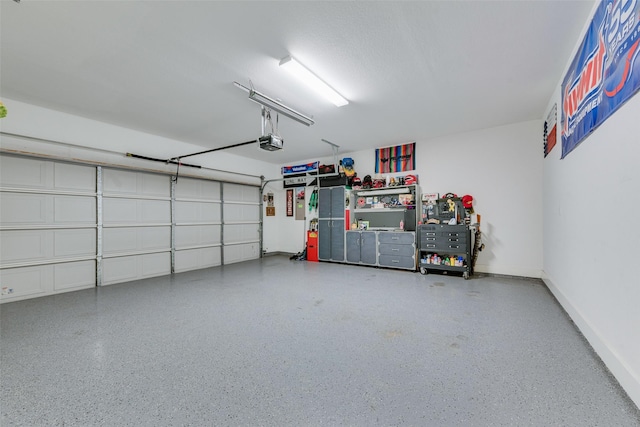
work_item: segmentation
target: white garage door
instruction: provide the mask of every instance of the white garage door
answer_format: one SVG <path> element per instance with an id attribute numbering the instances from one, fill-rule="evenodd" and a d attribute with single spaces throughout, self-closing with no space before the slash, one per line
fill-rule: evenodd
<path id="1" fill-rule="evenodd" d="M 237 184 L 223 183 L 223 223 L 224 265 L 247 260 L 260 258 L 260 188 Z"/>
<path id="2" fill-rule="evenodd" d="M 221 206 L 220 189 L 221 183 L 212 181 L 184 178 L 180 177 L 174 185 L 174 200 L 175 246 L 174 271 L 178 272 L 220 265 L 222 261 L 221 250 Z"/>
<path id="3" fill-rule="evenodd" d="M 1 300 L 6 301 L 46 295 L 95 286 L 96 282 L 97 209 L 96 188 L 96 168 L 52 161 L 1 155 L 0 160 L 0 286 L 2 290 Z"/>
<path id="4" fill-rule="evenodd" d="M 170 176 L 105 168 L 102 173 L 103 185 L 103 193 L 102 204 L 103 208 L 102 273 L 102 284 L 104 285 L 169 274 L 171 270 L 171 184 Z"/>
<path id="5" fill-rule="evenodd" d="M 260 187 L 181 177 L 176 183 L 166 175 L 74 164 L 2 154 L 0 160 L 0 301 L 9 301 L 128 281 L 260 258 Z"/>

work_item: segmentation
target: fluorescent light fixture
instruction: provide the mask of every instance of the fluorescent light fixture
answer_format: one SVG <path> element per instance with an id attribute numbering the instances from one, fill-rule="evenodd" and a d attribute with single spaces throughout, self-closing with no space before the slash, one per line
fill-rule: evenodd
<path id="1" fill-rule="evenodd" d="M 337 106 L 340 107 L 348 104 L 348 101 L 326 83 L 291 56 L 287 56 L 281 60 L 279 65 L 294 75 L 317 93 Z"/>
<path id="2" fill-rule="evenodd" d="M 235 86 L 249 93 L 249 99 L 265 107 L 277 112 L 298 122 L 307 126 L 310 126 L 316 122 L 312 118 L 289 107 L 276 100 L 273 99 L 251 88 L 249 88 L 237 82 L 233 82 Z"/>

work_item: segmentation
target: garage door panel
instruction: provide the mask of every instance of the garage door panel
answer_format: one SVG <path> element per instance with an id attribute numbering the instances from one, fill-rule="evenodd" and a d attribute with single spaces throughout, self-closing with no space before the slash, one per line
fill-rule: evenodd
<path id="1" fill-rule="evenodd" d="M 0 156 L 0 180 L 3 186 L 21 188 L 46 189 L 50 180 L 48 177 L 48 162 L 46 161 L 8 156 Z"/>
<path id="2" fill-rule="evenodd" d="M 94 255 L 96 252 L 96 229 L 77 229 L 75 230 L 57 230 L 53 231 L 53 244 L 54 248 L 53 253 L 53 257 L 64 257 L 90 255 Z"/>
<path id="3" fill-rule="evenodd" d="M 164 249 L 169 250 L 170 246 L 170 227 L 137 227 L 107 228 L 103 229 L 103 252 L 106 256 L 120 253 Z"/>
<path id="4" fill-rule="evenodd" d="M 15 268 L 0 270 L 0 281 L 2 288 L 7 288 L 7 292 L 12 289 L 11 293 L 4 295 L 0 295 L 0 298 L 7 301 L 27 297 L 41 296 L 52 292 L 53 288 L 52 273 L 53 266 L 48 265 L 28 267 Z"/>
<path id="5" fill-rule="evenodd" d="M 53 266 L 54 272 L 54 291 L 60 291 L 94 287 L 96 283 L 95 264 L 95 260 L 88 261 L 74 262 L 59 264 Z"/>
<path id="6" fill-rule="evenodd" d="M 133 195 L 137 193 L 137 173 L 129 171 L 115 170 L 107 168 L 103 170 L 103 189 L 104 193 L 128 194 Z"/>
<path id="7" fill-rule="evenodd" d="M 91 167 L 62 163 L 53 163 L 54 172 L 53 187 L 57 190 L 61 190 L 95 192 L 96 188 L 96 171 L 95 167 Z"/>
<path id="8" fill-rule="evenodd" d="M 109 169 L 105 169 L 103 173 L 103 188 L 105 195 L 111 194 L 115 194 L 145 197 L 170 197 L 170 178 L 164 175 Z"/>
<path id="9" fill-rule="evenodd" d="M 191 222 L 220 222 L 221 220 L 220 203 L 213 203 L 191 202 L 178 201 L 176 204 L 175 215 L 176 213 L 176 222 L 180 223 Z"/>
<path id="10" fill-rule="evenodd" d="M 96 199 L 92 197 L 70 196 L 58 196 L 54 196 L 54 222 L 58 224 L 65 223 L 96 223 Z"/>
<path id="11" fill-rule="evenodd" d="M 224 204 L 224 215 L 225 221 L 229 222 L 238 221 L 259 221 L 260 209 L 258 205 L 248 205 L 228 204 Z"/>
<path id="12" fill-rule="evenodd" d="M 138 175 L 139 185 L 139 190 L 138 194 L 145 196 L 166 197 L 170 197 L 170 177 L 163 175 L 141 173 Z"/>
<path id="13" fill-rule="evenodd" d="M 27 224 L 32 225 L 47 223 L 47 202 L 51 196 L 39 194 L 30 194 L 4 193 L 0 193 L 0 220 L 4 226 Z"/>
<path id="14" fill-rule="evenodd" d="M 183 198 L 184 199 L 193 199 L 216 200 L 220 200 L 220 182 L 184 178 L 180 178 L 176 185 L 175 189 L 176 193 L 175 194 L 177 199 Z"/>
<path id="15" fill-rule="evenodd" d="M 145 200 L 110 198 L 103 199 L 103 220 L 105 225 L 122 224 L 131 224 L 140 223 L 144 224 L 163 223 L 170 223 L 170 202 L 157 200 Z"/>
<path id="16" fill-rule="evenodd" d="M 137 250 L 137 236 L 135 232 L 132 232 L 130 228 L 103 228 L 103 255 L 115 254 L 125 252 L 132 252 Z"/>
<path id="17" fill-rule="evenodd" d="M 139 229 L 140 243 L 140 249 L 143 250 L 170 249 L 171 228 L 167 226 L 168 227 L 147 227 Z"/>
<path id="18" fill-rule="evenodd" d="M 234 202 L 245 202 L 254 203 L 259 202 L 259 193 L 260 191 L 258 187 L 254 187 L 243 185 L 235 184 L 231 184 L 225 183 L 223 189 L 223 197 L 225 201 Z"/>
<path id="19" fill-rule="evenodd" d="M 251 243 L 249 244 L 243 244 L 227 246 L 225 248 L 225 264 L 228 264 L 245 261 L 259 258 L 259 243 Z"/>
<path id="20" fill-rule="evenodd" d="M 213 247 L 211 248 L 202 248 L 176 251 L 175 256 L 175 271 L 178 272 L 210 267 L 221 265 L 221 247 Z"/>
<path id="21" fill-rule="evenodd" d="M 192 246 L 212 244 L 218 244 L 221 242 L 220 235 L 221 226 L 217 225 L 202 225 L 200 226 L 180 226 L 176 227 L 175 239 L 176 248 L 182 248 Z"/>
<path id="22" fill-rule="evenodd" d="M 170 201 L 146 200 L 138 200 L 139 221 L 146 223 L 170 223 L 171 219 L 170 205 Z"/>
<path id="23" fill-rule="evenodd" d="M 259 229 L 257 224 L 240 224 L 232 225 L 226 224 L 224 230 L 224 239 L 225 243 L 243 242 L 252 241 L 259 241 Z"/>
<path id="24" fill-rule="evenodd" d="M 106 226 L 107 224 L 128 223 L 132 223 L 136 222 L 137 216 L 137 207 L 136 200 L 130 199 L 126 199 L 104 198 L 103 203 L 103 222 Z"/>
<path id="25" fill-rule="evenodd" d="M 42 260 L 46 259 L 50 252 L 51 232 L 39 230 L 4 230 L 0 232 L 0 262 L 4 265 L 9 263 Z"/>
<path id="26" fill-rule="evenodd" d="M 103 284 L 106 285 L 135 280 L 138 276 L 137 266 L 138 258 L 134 256 L 127 257 L 107 258 L 103 259 Z"/>
<path id="27" fill-rule="evenodd" d="M 148 254 L 140 256 L 142 269 L 141 273 L 141 277 L 153 277 L 163 275 L 171 274 L 171 264 L 170 253 L 158 253 L 156 254 Z"/>
<path id="28" fill-rule="evenodd" d="M 144 278 L 171 274 L 171 267 L 170 252 L 163 253 L 147 254 L 121 257 L 107 258 L 103 259 L 103 284 L 106 285 L 136 280 Z"/>

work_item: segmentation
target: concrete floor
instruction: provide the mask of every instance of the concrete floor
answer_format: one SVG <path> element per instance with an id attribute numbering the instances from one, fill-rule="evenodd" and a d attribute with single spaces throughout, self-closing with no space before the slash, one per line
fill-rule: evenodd
<path id="1" fill-rule="evenodd" d="M 1 305 L 1 424 L 37 426 L 207 426 L 343 426 L 463 426 L 639 426 L 640 414 L 542 283 L 538 281 L 489 277 L 469 279 L 336 264 L 293 261 L 280 255 L 255 261 Z"/>

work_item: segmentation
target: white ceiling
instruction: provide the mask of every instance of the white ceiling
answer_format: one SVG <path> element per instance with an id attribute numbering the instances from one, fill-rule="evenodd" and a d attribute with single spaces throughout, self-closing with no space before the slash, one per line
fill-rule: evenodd
<path id="1" fill-rule="evenodd" d="M 285 142 L 285 149 L 271 154 L 253 147 L 233 148 L 230 152 L 279 164 L 331 155 L 331 148 L 320 140 L 326 139 L 340 145 L 340 153 L 430 139 L 439 136 L 541 118 L 592 8 L 594 1 L 462 1 L 387 2 L 267 1 L 67 1 L 1 0 L 1 96 L 211 148 L 252 140 L 261 134 L 260 107 L 247 99 L 248 94 L 233 86 L 233 80 L 248 86 L 251 79 L 256 89 L 314 117 L 317 123 L 309 128 L 281 116 L 279 130 Z M 278 67 L 279 59 L 291 54 L 349 99 L 351 104 L 338 108 L 314 95 Z M 131 147 L 130 152 L 153 156 L 152 147 Z"/>

